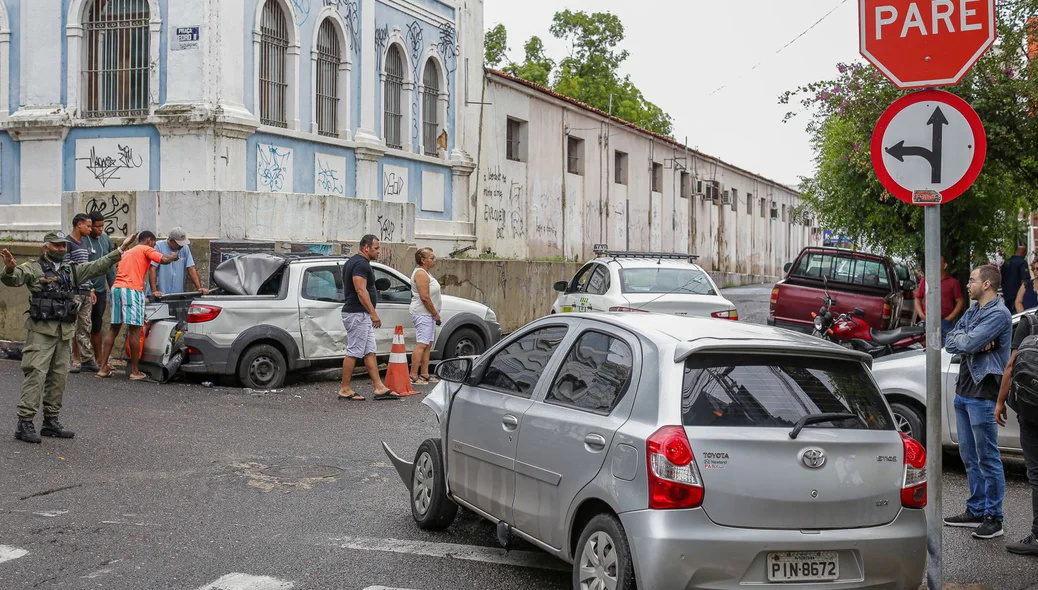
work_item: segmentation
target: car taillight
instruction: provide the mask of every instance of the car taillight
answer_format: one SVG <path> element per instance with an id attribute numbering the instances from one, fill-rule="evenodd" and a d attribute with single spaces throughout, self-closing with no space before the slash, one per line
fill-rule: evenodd
<path id="1" fill-rule="evenodd" d="M 202 323 L 214 320 L 221 312 L 222 308 L 214 306 L 204 305 L 193 305 L 188 308 L 187 319 L 188 323 Z"/>
<path id="2" fill-rule="evenodd" d="M 904 473 L 901 497 L 903 507 L 912 508 L 925 508 L 927 504 L 927 489 L 926 452 L 923 446 L 917 441 L 901 432 L 904 450 Z"/>
<path id="3" fill-rule="evenodd" d="M 187 347 L 186 351 L 188 355 L 200 355 L 201 351 L 195 348 L 191 347 Z"/>
<path id="4" fill-rule="evenodd" d="M 678 426 L 666 426 L 655 432 L 647 441 L 647 459 L 649 502 L 649 509 L 672 509 L 695 508 L 702 504 L 704 496 L 703 481 L 685 432 L 683 428 Z"/>
<path id="5" fill-rule="evenodd" d="M 711 317 L 719 319 L 733 320 L 736 321 L 738 320 L 738 311 L 734 309 L 725 311 L 711 313 Z"/>
<path id="6" fill-rule="evenodd" d="M 885 303 L 883 309 L 882 319 L 886 320 L 890 318 L 892 309 L 890 303 Z"/>
<path id="7" fill-rule="evenodd" d="M 607 309 L 611 312 L 646 312 L 646 310 L 622 306 L 614 306 Z"/>

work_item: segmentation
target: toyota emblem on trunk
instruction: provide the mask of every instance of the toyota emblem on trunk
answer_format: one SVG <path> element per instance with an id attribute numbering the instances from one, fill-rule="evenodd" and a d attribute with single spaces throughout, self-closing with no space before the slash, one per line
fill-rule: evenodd
<path id="1" fill-rule="evenodd" d="M 812 469 L 817 469 L 822 467 L 826 462 L 826 456 L 823 450 L 815 448 L 812 448 L 805 451 L 804 452 L 801 459 L 805 466 Z"/>

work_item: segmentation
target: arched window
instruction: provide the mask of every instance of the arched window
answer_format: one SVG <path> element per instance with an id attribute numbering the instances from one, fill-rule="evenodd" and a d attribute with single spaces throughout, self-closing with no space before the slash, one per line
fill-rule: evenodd
<path id="1" fill-rule="evenodd" d="M 387 147 L 402 149 L 403 90 L 404 78 L 404 61 L 399 46 L 394 44 L 389 49 L 386 59 L 386 64 L 384 94 L 384 134 Z"/>
<path id="2" fill-rule="evenodd" d="M 431 58 L 427 63 L 423 74 L 422 105 L 423 127 L 423 143 L 425 155 L 437 156 L 437 141 L 440 126 L 439 115 L 439 76 L 437 66 Z"/>
<path id="3" fill-rule="evenodd" d="M 287 103 L 288 81 L 286 59 L 289 43 L 288 25 L 284 12 L 276 0 L 266 0 L 263 7 L 260 44 L 260 82 L 259 86 L 260 118 L 262 124 L 279 127 L 287 127 Z"/>
<path id="4" fill-rule="evenodd" d="M 341 60 L 341 48 L 332 19 L 325 19 L 319 28 L 317 44 L 316 103 L 318 131 L 320 135 L 337 137 L 339 133 L 339 122 L 338 118 L 340 97 L 339 92 L 339 72 Z"/>
<path id="5" fill-rule="evenodd" d="M 85 117 L 117 116 L 122 117 L 148 115 L 149 106 L 150 52 L 149 5 L 147 0 L 91 0 L 83 27 L 86 35 L 86 69 L 84 73 L 86 100 Z"/>

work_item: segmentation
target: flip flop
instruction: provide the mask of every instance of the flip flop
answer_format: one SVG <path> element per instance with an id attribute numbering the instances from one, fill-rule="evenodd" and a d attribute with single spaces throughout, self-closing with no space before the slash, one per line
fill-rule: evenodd
<path id="1" fill-rule="evenodd" d="M 430 383 L 426 378 L 420 377 L 411 377 L 410 380 L 411 384 L 416 385 L 426 385 Z"/>
<path id="2" fill-rule="evenodd" d="M 134 381 L 143 381 L 149 379 L 148 375 L 141 373 L 133 374 L 129 375 L 129 380 Z"/>
<path id="3" fill-rule="evenodd" d="M 428 383 L 431 384 L 437 383 L 440 381 L 437 377 L 433 376 L 427 376 L 425 377 L 420 377 L 423 379 Z"/>
<path id="4" fill-rule="evenodd" d="M 403 399 L 403 397 L 397 393 L 391 390 L 389 390 L 381 394 L 376 394 L 373 399 L 378 401 L 394 399 Z"/>
<path id="5" fill-rule="evenodd" d="M 104 379 L 112 377 L 113 373 L 113 372 L 110 368 L 106 374 L 104 371 L 99 371 L 95 373 L 95 377 Z"/>
<path id="6" fill-rule="evenodd" d="M 366 401 L 366 399 L 361 395 L 357 393 L 354 393 L 350 395 L 338 395 L 337 398 L 340 401 Z"/>

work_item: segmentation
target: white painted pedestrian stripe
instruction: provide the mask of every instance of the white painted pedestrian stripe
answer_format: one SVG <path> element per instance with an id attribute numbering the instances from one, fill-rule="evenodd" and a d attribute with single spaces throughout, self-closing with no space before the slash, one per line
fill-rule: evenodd
<path id="1" fill-rule="evenodd" d="M 545 553 L 528 551 L 508 551 L 489 547 L 392 539 L 380 539 L 349 537 L 332 538 L 335 544 L 344 549 L 384 552 L 463 560 L 522 567 L 566 571 L 572 570 L 569 565 Z"/>
<path id="2" fill-rule="evenodd" d="M 267 576 L 257 576 L 241 573 L 234 573 L 223 576 L 210 584 L 201 587 L 197 590 L 289 590 L 294 587 L 294 583 Z"/>
<path id="3" fill-rule="evenodd" d="M 411 589 L 397 588 L 381 586 L 371 586 L 364 589 L 362 590 L 409 590 Z"/>
<path id="4" fill-rule="evenodd" d="M 0 563 L 20 558 L 30 553 L 26 550 L 4 545 L 0 545 Z"/>

